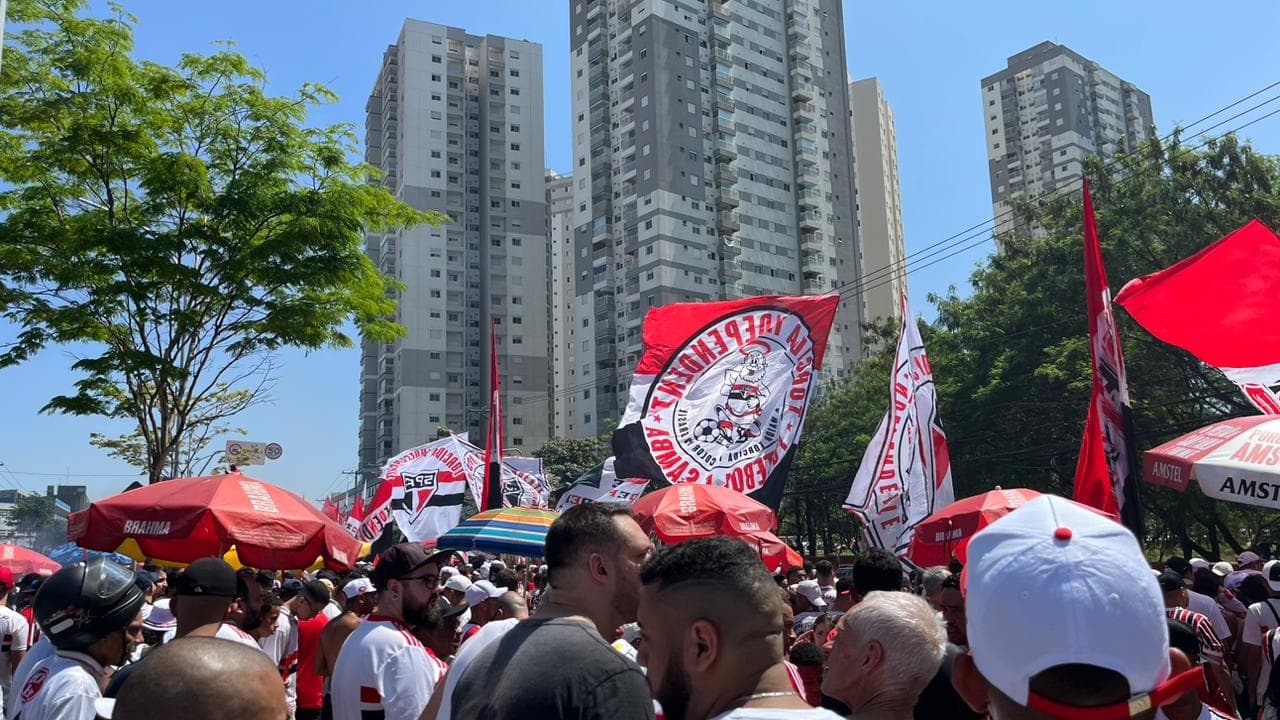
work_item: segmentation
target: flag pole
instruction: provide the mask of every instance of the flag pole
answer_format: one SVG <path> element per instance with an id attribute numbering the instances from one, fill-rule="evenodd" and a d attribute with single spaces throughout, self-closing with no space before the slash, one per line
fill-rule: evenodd
<path id="1" fill-rule="evenodd" d="M 482 496 L 479 509 L 481 512 L 503 506 L 501 489 L 502 481 L 502 421 L 500 403 L 500 380 L 496 331 L 497 318 L 491 318 L 490 406 L 485 451 L 485 471 Z"/>

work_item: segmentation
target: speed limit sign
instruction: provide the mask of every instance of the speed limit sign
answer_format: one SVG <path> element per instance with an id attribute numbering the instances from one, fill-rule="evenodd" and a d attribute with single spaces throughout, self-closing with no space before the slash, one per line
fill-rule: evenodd
<path id="1" fill-rule="evenodd" d="M 283 455 L 283 449 L 281 445 L 277 443 L 268 443 L 265 448 L 264 453 L 266 458 L 270 460 L 277 460 Z"/>

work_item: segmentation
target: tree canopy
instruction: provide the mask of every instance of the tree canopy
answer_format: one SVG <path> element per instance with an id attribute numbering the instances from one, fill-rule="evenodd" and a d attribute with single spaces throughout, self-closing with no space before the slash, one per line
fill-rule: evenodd
<path id="1" fill-rule="evenodd" d="M 1043 236 L 1010 235 L 1001 239 L 1001 248 L 971 274 L 972 292 L 931 296 L 938 317 L 920 326 L 937 383 L 942 420 L 950 447 L 957 498 L 995 488 L 1028 487 L 1070 496 L 1091 386 L 1079 194 L 1021 208 L 1046 230 Z M 1095 158 L 1088 166 L 1105 265 L 1113 293 L 1130 279 L 1162 269 L 1194 253 L 1255 217 L 1272 227 L 1280 227 L 1280 162 L 1227 135 L 1195 149 L 1173 141 L 1152 143 L 1108 168 Z M 888 403 L 888 368 L 894 348 L 882 327 L 873 334 L 881 351 L 846 379 L 828 385 L 809 416 L 783 512 L 792 532 L 805 533 L 802 515 L 837 516 L 862 453 Z M 1151 337 L 1117 306 L 1115 311 L 1122 341 L 1139 451 L 1224 417 L 1255 412 L 1234 385 L 1187 353 Z M 1212 501 L 1193 488 L 1182 494 L 1144 484 L 1142 489 L 1148 510 L 1148 544 L 1211 558 L 1273 537 L 1280 514 L 1252 507 Z M 1230 288 L 1206 288 L 1206 292 L 1230 292 Z"/>
<path id="2" fill-rule="evenodd" d="M 335 98 L 324 86 L 309 84 L 288 95 L 268 95 L 265 74 L 227 46 L 209 54 L 184 54 L 173 68 L 133 57 L 133 18 L 117 8 L 106 19 L 86 14 L 84 0 L 22 0 L 14 3 L 0 81 L 0 287 L 0 316 L 21 328 L 14 342 L 0 346 L 0 369 L 26 360 L 52 343 L 77 350 L 75 388 L 48 401 L 45 411 L 130 418 L 139 425 L 150 481 L 158 480 L 197 408 L 218 389 L 254 387 L 270 369 L 271 353 L 281 348 L 350 347 L 349 322 L 367 338 L 388 342 L 404 333 L 394 321 L 396 284 L 364 252 L 364 233 L 444 220 L 399 202 L 359 157 L 352 125 L 310 126 L 308 111 Z"/>

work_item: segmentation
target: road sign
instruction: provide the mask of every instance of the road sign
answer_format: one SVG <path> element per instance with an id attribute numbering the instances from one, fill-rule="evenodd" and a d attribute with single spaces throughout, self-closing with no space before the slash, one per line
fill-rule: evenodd
<path id="1" fill-rule="evenodd" d="M 266 444 L 261 442 L 241 441 L 227 441 L 225 452 L 228 462 L 237 465 L 258 465 L 265 464 L 266 458 Z"/>
<path id="2" fill-rule="evenodd" d="M 264 452 L 266 459 L 273 460 L 277 460 L 283 455 L 283 449 L 281 445 L 277 443 L 268 443 L 265 447 Z"/>

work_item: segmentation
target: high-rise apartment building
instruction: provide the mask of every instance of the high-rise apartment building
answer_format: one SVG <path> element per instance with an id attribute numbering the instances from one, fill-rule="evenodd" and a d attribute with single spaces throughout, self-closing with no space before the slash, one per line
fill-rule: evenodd
<path id="1" fill-rule="evenodd" d="M 580 388 L 574 388 L 569 380 L 577 363 L 575 317 L 576 297 L 574 291 L 574 236 L 573 175 L 563 175 L 548 169 L 546 174 L 548 259 L 550 298 L 548 306 L 549 316 L 548 350 L 551 367 L 551 388 L 549 399 L 551 409 L 552 435 L 558 437 L 573 437 L 578 433 L 574 417 L 579 416 Z"/>
<path id="2" fill-rule="evenodd" d="M 1079 187 L 1085 157 L 1096 154 L 1107 160 L 1122 152 L 1132 152 L 1155 132 L 1149 95 L 1065 46 L 1046 41 L 1009 58 L 1007 68 L 981 80 L 992 201 L 997 233 L 1023 228 L 1038 233 L 1036 226 L 1026 228 L 1012 216 L 1010 200 L 1019 195 L 1037 197 L 1061 189 Z"/>
<path id="3" fill-rule="evenodd" d="M 448 213 L 450 221 L 439 226 L 422 225 L 391 234 L 368 234 L 365 248 L 381 269 L 402 282 L 396 318 L 409 332 L 395 343 L 363 342 L 360 453 L 360 472 L 367 481 L 392 454 L 435 438 L 441 425 L 481 441 L 488 414 L 490 321 L 496 319 L 506 444 L 514 450 L 533 450 L 549 438 L 548 271 L 541 45 L 489 35 L 473 36 L 461 29 L 407 19 L 397 41 L 387 49 L 366 108 L 366 160 L 383 171 L 382 184 L 414 208 Z"/>
<path id="4" fill-rule="evenodd" d="M 846 66 L 841 2 L 834 0 L 570 0 L 574 219 L 573 281 L 575 361 L 564 384 L 583 405 L 574 419 L 574 436 L 596 435 L 620 417 L 641 345 L 641 325 L 648 308 L 678 301 L 699 301 L 767 294 L 821 294 L 851 283 L 859 277 Z M 840 374 L 861 357 L 861 297 L 853 292 L 841 302 L 824 364 L 828 374 Z"/>
<path id="5" fill-rule="evenodd" d="M 861 255 L 860 265 L 868 279 L 859 284 L 865 315 L 868 319 L 901 318 L 900 300 L 907 292 L 904 240 L 894 117 L 876 77 L 849 83 L 857 194 L 858 241 Z"/>

